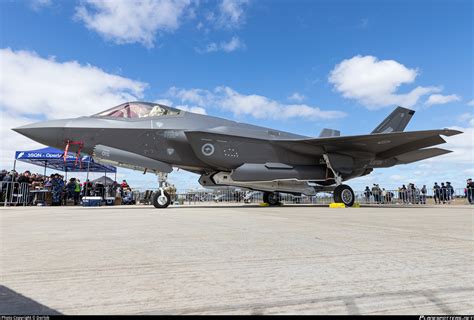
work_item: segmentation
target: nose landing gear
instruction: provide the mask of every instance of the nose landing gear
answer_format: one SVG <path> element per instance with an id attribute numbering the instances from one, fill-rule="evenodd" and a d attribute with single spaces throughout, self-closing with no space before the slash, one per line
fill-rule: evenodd
<path id="1" fill-rule="evenodd" d="M 167 174 L 165 173 L 160 173 L 162 172 L 158 173 L 159 189 L 155 192 L 154 192 L 151 200 L 155 208 L 166 208 L 170 205 L 171 201 L 171 197 L 169 193 L 164 190 L 164 186 L 166 186 Z"/>
<path id="2" fill-rule="evenodd" d="M 155 208 L 167 208 L 170 204 L 171 202 L 171 198 L 169 194 L 161 188 L 158 191 L 153 194 L 152 198 L 152 202 Z"/>

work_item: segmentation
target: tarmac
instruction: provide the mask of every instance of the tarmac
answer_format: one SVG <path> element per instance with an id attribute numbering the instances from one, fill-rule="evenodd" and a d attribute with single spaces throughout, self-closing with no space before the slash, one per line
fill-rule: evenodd
<path id="1" fill-rule="evenodd" d="M 338 209 L 310 206 L 263 207 L 247 205 L 183 206 L 159 210 L 148 206 L 130 206 L 93 208 L 71 207 L 21 207 L 0 209 L 0 314 L 418 314 L 474 314 L 474 308 L 474 207 L 464 206 L 414 207 L 369 207 Z"/>

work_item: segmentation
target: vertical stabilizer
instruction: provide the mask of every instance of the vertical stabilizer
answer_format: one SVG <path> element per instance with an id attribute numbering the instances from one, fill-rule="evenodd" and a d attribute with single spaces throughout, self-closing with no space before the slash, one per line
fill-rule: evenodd
<path id="1" fill-rule="evenodd" d="M 404 130 L 408 124 L 415 112 L 416 111 L 412 110 L 398 106 L 395 110 L 378 125 L 370 134 L 383 133 L 400 132 Z"/>

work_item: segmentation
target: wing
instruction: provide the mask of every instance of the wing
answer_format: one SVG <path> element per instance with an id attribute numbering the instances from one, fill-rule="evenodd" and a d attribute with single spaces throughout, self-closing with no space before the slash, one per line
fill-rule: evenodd
<path id="1" fill-rule="evenodd" d="M 203 156 L 200 149 L 202 144 L 208 141 L 215 141 L 216 150 L 221 149 L 220 144 L 236 143 L 237 148 L 241 142 L 245 149 L 246 153 L 253 155 L 257 162 L 263 161 L 276 150 L 285 150 L 316 158 L 324 154 L 339 154 L 358 160 L 370 163 L 370 167 L 383 167 L 412 162 L 451 152 L 440 148 L 423 149 L 447 142 L 441 136 L 452 136 L 463 132 L 448 129 L 423 131 L 379 133 L 365 135 L 294 139 L 286 139 L 255 137 L 245 131 L 241 134 L 217 132 L 211 129 L 207 131 L 185 131 L 186 135 L 190 141 L 197 156 L 202 160 L 208 163 L 215 161 L 214 157 Z M 279 148 L 270 148 L 274 146 Z"/>

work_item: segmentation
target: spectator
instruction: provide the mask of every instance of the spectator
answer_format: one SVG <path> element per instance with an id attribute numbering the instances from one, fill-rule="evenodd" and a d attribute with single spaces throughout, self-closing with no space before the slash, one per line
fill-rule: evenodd
<path id="1" fill-rule="evenodd" d="M 439 185 L 435 181 L 433 188 L 433 192 L 435 204 L 439 204 L 441 203 L 441 199 L 440 197 L 441 193 L 441 189 Z"/>
<path id="2" fill-rule="evenodd" d="M 449 202 L 452 200 L 454 200 L 454 189 L 451 184 L 451 182 L 446 182 L 447 199 L 448 203 Z"/>
<path id="3" fill-rule="evenodd" d="M 468 180 L 467 178 L 466 192 L 466 196 L 470 204 L 474 204 L 474 183 L 470 177 Z"/>
<path id="4" fill-rule="evenodd" d="M 366 186 L 365 189 L 364 194 L 366 203 L 369 203 L 370 201 L 370 197 L 372 193 L 371 192 L 368 186 Z"/>
<path id="5" fill-rule="evenodd" d="M 121 188 L 125 190 L 126 188 L 130 188 L 130 187 L 127 182 L 126 180 L 122 180 L 122 182 L 120 186 L 121 186 Z"/>
<path id="6" fill-rule="evenodd" d="M 31 175 L 30 171 L 25 171 L 24 173 L 19 176 L 17 182 L 20 183 L 25 183 L 30 184 L 31 180 L 30 182 L 30 175 Z"/>
<path id="7" fill-rule="evenodd" d="M 74 204 L 77 205 L 78 205 L 80 201 L 81 187 L 80 180 L 78 179 L 77 178 L 75 182 L 74 195 Z"/>
<path id="8" fill-rule="evenodd" d="M 407 189 L 405 185 L 403 184 L 400 190 L 401 198 L 402 202 L 405 203 L 407 202 Z"/>
<path id="9" fill-rule="evenodd" d="M 70 199 L 74 200 L 75 198 L 75 193 L 76 183 L 75 178 L 70 178 L 69 182 L 66 185 L 66 200 L 70 200 Z"/>
<path id="10" fill-rule="evenodd" d="M 441 185 L 440 200 L 444 204 L 446 203 L 447 189 L 444 183 L 442 181 Z"/>
<path id="11" fill-rule="evenodd" d="M 378 185 L 379 184 L 373 184 L 372 191 L 371 189 L 373 196 L 375 204 L 376 203 L 380 203 L 380 189 Z"/>
<path id="12" fill-rule="evenodd" d="M 392 203 L 393 195 L 394 195 L 391 191 L 387 191 L 387 201 L 388 203 Z"/>
<path id="13" fill-rule="evenodd" d="M 62 196 L 64 187 L 64 183 L 62 179 L 60 178 L 59 174 L 54 174 L 52 180 L 51 179 L 52 191 L 52 205 L 57 206 L 61 205 Z"/>
<path id="14" fill-rule="evenodd" d="M 2 193 L 6 194 L 5 195 L 5 199 L 10 199 L 13 191 L 13 187 L 12 182 L 14 181 L 15 177 L 15 172 L 16 171 L 12 170 L 3 177 L 2 182 Z"/>
<path id="15" fill-rule="evenodd" d="M 7 174 L 7 170 L 3 169 L 0 173 L 0 182 L 4 180 L 3 179 Z"/>
<path id="16" fill-rule="evenodd" d="M 426 204 L 426 202 L 427 190 L 426 185 L 423 185 L 422 189 L 421 190 L 421 198 L 420 200 L 421 204 Z"/>
<path id="17" fill-rule="evenodd" d="M 409 183 L 407 187 L 405 192 L 406 196 L 406 203 L 410 203 L 409 204 L 413 203 L 413 187 L 411 183 Z"/>
<path id="18" fill-rule="evenodd" d="M 89 179 L 85 179 L 87 180 L 85 181 L 82 189 L 84 197 L 85 196 L 91 196 L 92 192 L 92 184 Z"/>
<path id="19" fill-rule="evenodd" d="M 54 175 L 52 174 L 49 178 L 47 177 L 44 184 L 44 187 L 50 190 L 52 190 L 52 180 L 54 179 Z"/>
<path id="20" fill-rule="evenodd" d="M 133 194 L 130 188 L 128 188 L 124 190 L 124 195 L 125 195 L 122 200 L 122 203 L 126 205 L 133 204 Z"/>

